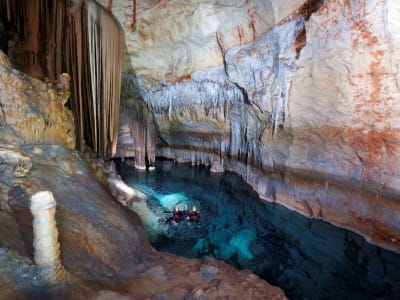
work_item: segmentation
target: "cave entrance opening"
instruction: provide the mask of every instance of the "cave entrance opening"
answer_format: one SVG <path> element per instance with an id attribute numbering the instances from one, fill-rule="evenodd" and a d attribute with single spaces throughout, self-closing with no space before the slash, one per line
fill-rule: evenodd
<path id="1" fill-rule="evenodd" d="M 257 194 L 238 175 L 228 172 L 221 174 L 210 173 L 208 168 L 183 164 L 178 164 L 168 160 L 157 160 L 155 171 L 140 171 L 121 162 L 118 167 L 120 173 L 128 185 L 143 192 L 145 197 L 130 204 L 130 208 L 138 213 L 154 247 L 158 250 L 164 251 L 191 258 L 211 256 L 224 261 L 240 269 L 249 269 L 269 282 L 282 288 L 290 299 L 375 299 L 381 297 L 388 299 L 400 299 L 400 255 L 369 244 L 361 236 L 319 220 L 310 219 L 279 205 L 260 200 Z M 161 222 L 166 216 L 165 210 L 172 210 L 177 203 L 182 211 L 184 204 L 189 206 L 196 205 L 201 212 L 201 224 L 194 226 L 182 221 L 178 226 L 166 225 Z"/>

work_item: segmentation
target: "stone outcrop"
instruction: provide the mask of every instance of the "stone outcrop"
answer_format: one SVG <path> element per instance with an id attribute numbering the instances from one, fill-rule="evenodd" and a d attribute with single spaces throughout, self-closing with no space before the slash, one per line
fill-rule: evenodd
<path id="1" fill-rule="evenodd" d="M 112 161 L 111 166 L 111 170 L 108 175 L 107 180 L 108 186 L 112 195 L 122 204 L 125 206 L 127 206 L 129 202 L 145 198 L 145 195 L 139 191 L 129 186 L 122 180 L 121 176 L 117 173 L 115 167 L 115 165 Z"/>
<path id="2" fill-rule="evenodd" d="M 75 148 L 75 132 L 72 113 L 65 105 L 68 100 L 70 95 L 68 74 L 60 74 L 59 81 L 46 83 L 37 79 L 31 77 L 13 68 L 7 56 L 0 49 L 0 142 L 7 144 L 20 144 L 29 143 L 52 144 L 59 144 L 71 149 Z"/>
<path id="3" fill-rule="evenodd" d="M 10 190 L 12 190 L 12 183 L 26 176 L 30 171 L 32 167 L 32 163 L 30 157 L 25 154 L 25 153 L 14 146 L 4 145 L 0 145 L 0 209 L 7 211 L 10 211 L 9 202 L 8 204 L 9 194 Z"/>
<path id="4" fill-rule="evenodd" d="M 259 8 L 255 32 L 248 21 L 256 2 L 246 1 L 223 8 L 221 3 L 201 1 L 184 5 L 180 2 L 144 1 L 137 5 L 134 16 L 130 11 L 122 13 L 122 7 L 133 7 L 130 1 L 114 1 L 108 6 L 119 19 L 127 37 L 127 53 L 125 69 L 154 115 L 159 136 L 156 154 L 182 161 L 208 164 L 237 171 L 265 199 L 280 203 L 310 217 L 320 218 L 362 234 L 370 241 L 396 251 L 400 251 L 399 226 L 395 220 L 400 209 L 399 110 L 399 37 L 398 28 L 399 4 L 391 0 L 378 1 L 373 5 L 367 1 L 330 0 L 326 1 L 297 1 L 290 4 L 270 1 L 265 5 L 278 9 L 263 10 Z M 216 26 L 201 27 L 197 17 L 202 15 L 205 23 Z M 157 27 L 146 19 L 157 14 Z M 182 30 L 176 30 L 184 18 L 188 18 Z M 232 34 L 240 27 L 246 33 L 236 35 Z M 232 18 L 236 11 L 242 11 L 241 18 Z M 135 17 L 135 28 L 130 27 L 131 17 Z M 171 19 L 162 13 L 171 9 Z M 197 43 L 200 55 L 191 46 Z M 151 54 L 154 59 L 143 59 Z M 229 15 L 217 14 L 230 11 Z"/>

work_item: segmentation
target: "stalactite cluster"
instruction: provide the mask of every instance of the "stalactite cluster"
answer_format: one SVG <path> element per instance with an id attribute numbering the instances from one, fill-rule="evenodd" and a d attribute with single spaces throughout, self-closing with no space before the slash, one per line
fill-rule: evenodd
<path id="1" fill-rule="evenodd" d="M 102 156 L 111 156 L 115 153 L 118 131 L 122 59 L 123 55 L 123 35 L 122 30 L 110 13 L 93 1 L 69 0 L 54 1 L 50 0 L 14 1 L 0 0 L 0 17 L 5 26 L 6 30 L 12 34 L 9 41 L 10 55 L 15 63 L 21 67 L 25 72 L 35 77 L 55 80 L 62 72 L 68 72 L 71 77 L 71 98 L 70 105 L 75 118 L 76 126 L 77 145 L 82 151 L 85 144 L 91 146 L 95 152 Z"/>
<path id="2" fill-rule="evenodd" d="M 118 131 L 120 90 L 121 80 L 121 71 L 123 52 L 123 35 L 121 29 L 108 12 L 93 2 L 79 4 L 71 10 L 68 17 L 67 48 L 66 60 L 68 71 L 71 75 L 72 81 L 72 107 L 77 117 L 77 143 L 82 150 L 85 143 L 90 145 L 94 151 L 103 156 L 111 156 L 115 153 Z"/>
<path id="3" fill-rule="evenodd" d="M 32 0 L 33 1 L 18 1 L 0 0 L 0 17 L 4 24 L 6 29 L 10 32 L 10 55 L 14 62 L 21 67 L 23 71 L 35 77 L 43 79 L 45 76 L 55 81 L 63 71 L 62 66 L 62 52 L 65 21 L 65 15 L 68 1 L 64 0 L 56 1 Z"/>
<path id="4" fill-rule="evenodd" d="M 146 104 L 140 100 L 134 100 L 128 103 L 127 111 L 129 116 L 129 125 L 130 133 L 134 140 L 135 150 L 135 167 L 139 169 L 145 169 L 148 167 L 154 167 L 155 163 L 156 137 L 156 130 L 154 125 L 154 121 L 151 114 L 148 109 Z"/>

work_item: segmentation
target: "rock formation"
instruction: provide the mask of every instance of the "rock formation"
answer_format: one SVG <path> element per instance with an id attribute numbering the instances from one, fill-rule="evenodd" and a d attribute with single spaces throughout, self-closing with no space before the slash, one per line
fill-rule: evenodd
<path id="1" fill-rule="evenodd" d="M 262 198 L 279 203 L 308 216 L 322 219 L 363 234 L 368 240 L 393 250 L 400 251 L 399 226 L 395 220 L 400 208 L 400 181 L 398 116 L 400 107 L 396 98 L 399 94 L 398 74 L 399 56 L 398 18 L 400 7 L 394 0 L 384 0 L 375 2 L 338 0 L 318 1 L 265 1 L 262 6 L 259 1 L 232 1 L 228 7 L 219 1 L 160 1 L 99 1 L 118 18 L 125 32 L 127 46 L 124 70 L 148 105 L 154 115 L 159 136 L 156 154 L 178 160 L 223 166 L 240 174 L 252 185 Z M 124 85 L 122 90 L 131 89 L 131 85 Z"/>
<path id="2" fill-rule="evenodd" d="M 85 145 L 89 145 L 97 153 L 102 157 L 115 155 L 119 120 L 119 106 L 123 44 L 123 36 L 119 25 L 107 11 L 93 1 L 75 1 L 69 0 L 53 1 L 49 0 L 15 1 L 0 0 L 0 19 L 5 21 L 5 32 L 9 33 L 8 52 L 13 62 L 25 72 L 37 78 L 55 81 L 62 72 L 68 72 L 71 78 L 71 98 L 69 103 L 76 122 L 76 144 L 82 152 Z"/>
<path id="3" fill-rule="evenodd" d="M 70 96 L 69 83 L 69 78 L 68 74 L 60 74 L 59 80 L 47 83 L 30 77 L 23 73 L 13 68 L 7 56 L 0 49 L 0 133 L 0 142 L 7 144 L 41 143 L 48 144 L 59 144 L 71 149 L 75 148 L 75 132 L 72 113 L 65 105 Z"/>
<path id="4" fill-rule="evenodd" d="M 90 145 L 94 151 L 103 157 L 113 156 L 116 151 L 116 147 L 118 131 L 122 57 L 123 51 L 123 37 L 119 24 L 115 22 L 112 16 L 93 1 L 78 1 L 72 3 L 73 7 L 68 11 L 69 17 L 67 24 L 67 39 L 66 52 L 67 70 L 71 74 L 73 85 L 72 107 L 77 119 L 77 138 L 79 146 L 82 152 L 84 144 Z"/>
<path id="5" fill-rule="evenodd" d="M 139 98 L 135 98 L 133 99 L 125 99 L 122 105 L 120 118 L 119 133 L 117 144 L 118 145 L 116 155 L 118 157 L 134 157 L 135 161 L 135 167 L 139 169 L 153 168 L 155 164 L 156 138 L 156 129 L 152 113 L 149 110 L 145 102 Z"/>
<path id="6" fill-rule="evenodd" d="M 124 71 L 135 73 L 144 87 L 158 85 L 161 81 L 165 83 L 171 83 L 189 80 L 191 73 L 201 68 L 213 66 L 219 66 L 223 64 L 223 54 L 220 48 L 227 49 L 235 45 L 249 42 L 284 18 L 288 16 L 305 2 L 304 0 L 287 1 L 273 0 L 262 1 L 252 0 L 232 0 L 228 2 L 220 0 L 216 1 L 204 0 L 189 1 L 179 0 L 138 1 L 132 0 L 98 0 L 104 7 L 109 9 L 117 17 L 124 29 L 126 40 L 126 52 L 124 64 Z M 135 26 L 131 27 L 134 19 Z"/>

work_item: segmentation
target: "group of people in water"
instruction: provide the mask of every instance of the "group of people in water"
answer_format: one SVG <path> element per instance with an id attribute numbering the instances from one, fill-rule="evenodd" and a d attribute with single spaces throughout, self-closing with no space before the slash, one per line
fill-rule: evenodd
<path id="1" fill-rule="evenodd" d="M 192 209 L 190 212 L 188 206 L 185 203 L 184 208 L 182 212 L 179 208 L 179 205 L 175 205 L 174 210 L 172 211 L 167 211 L 167 213 L 172 213 L 172 216 L 166 219 L 163 223 L 166 224 L 170 224 L 177 225 L 181 223 L 179 222 L 186 221 L 192 223 L 199 224 L 200 222 L 200 214 L 197 209 L 198 208 L 194 205 L 193 204 Z"/>

